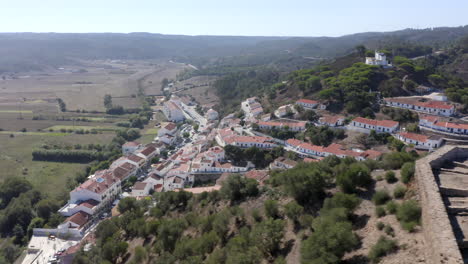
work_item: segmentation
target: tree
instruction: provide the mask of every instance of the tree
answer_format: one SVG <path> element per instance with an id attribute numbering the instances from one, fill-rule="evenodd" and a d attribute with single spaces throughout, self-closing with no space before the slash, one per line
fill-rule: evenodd
<path id="1" fill-rule="evenodd" d="M 19 196 L 22 193 L 24 193 L 32 189 L 32 184 L 27 180 L 23 178 L 19 177 L 10 177 L 6 179 L 0 185 L 0 196 L 1 204 L 0 208 L 3 208 L 8 205 L 11 200 L 12 199 Z"/>
<path id="2" fill-rule="evenodd" d="M 36 204 L 36 209 L 38 217 L 40 217 L 46 220 L 48 220 L 52 212 L 58 211 L 59 207 L 56 202 L 50 199 L 43 199 Z"/>
<path id="3" fill-rule="evenodd" d="M 258 183 L 253 179 L 246 178 L 237 174 L 233 174 L 228 176 L 227 180 L 223 182 L 221 190 L 220 189 L 221 194 L 232 202 L 239 201 L 251 196 L 256 196 L 258 193 Z"/>
<path id="4" fill-rule="evenodd" d="M 345 253 L 350 251 L 356 247 L 359 243 L 357 236 L 352 232 L 352 224 L 347 219 L 345 210 L 339 208 L 335 208 L 314 220 L 313 225 L 314 232 L 303 242 L 301 250 L 302 256 L 302 263 L 321 264 L 338 264 Z"/>
<path id="5" fill-rule="evenodd" d="M 415 171 L 415 166 L 414 162 L 407 162 L 405 163 L 404 163 L 401 169 L 401 176 L 402 182 L 406 184 L 410 182 L 414 175 Z"/>
<path id="6" fill-rule="evenodd" d="M 292 201 L 285 205 L 285 212 L 286 216 L 295 222 L 297 221 L 302 214 L 304 209 L 303 207 L 299 205 L 295 200 Z"/>
<path id="7" fill-rule="evenodd" d="M 357 45 L 355 48 L 355 49 L 357 53 L 361 58 L 365 57 L 366 53 L 366 47 L 363 45 Z"/>
<path id="8" fill-rule="evenodd" d="M 264 202 L 264 207 L 266 216 L 273 218 L 277 218 L 279 216 L 279 212 L 278 205 L 277 201 L 272 200 L 268 200 Z"/>
<path id="9" fill-rule="evenodd" d="M 271 219 L 268 219 L 256 225 L 252 232 L 252 237 L 256 245 L 259 249 L 265 256 L 269 256 L 273 255 L 278 251 L 280 243 L 284 235 L 284 221 L 279 219 L 275 220 Z"/>
<path id="10" fill-rule="evenodd" d="M 349 193 L 356 192 L 357 187 L 365 187 L 371 183 L 372 179 L 369 169 L 365 165 L 361 163 L 352 163 L 348 169 L 337 175 L 337 179 L 336 180 L 337 184 L 344 192 Z"/>
<path id="11" fill-rule="evenodd" d="M 126 197 L 119 201 L 118 206 L 119 212 L 123 214 L 125 212 L 133 210 L 137 208 L 137 202 L 135 198 L 130 197 Z"/>
<path id="12" fill-rule="evenodd" d="M 110 94 L 106 94 L 104 97 L 104 107 L 108 110 L 112 108 L 113 106 L 112 100 L 112 96 Z"/>
<path id="13" fill-rule="evenodd" d="M 414 230 L 415 226 L 419 224 L 420 223 L 421 213 L 421 208 L 415 200 L 404 201 L 400 206 L 398 206 L 396 215 L 398 220 L 399 220 L 404 230 L 410 231 L 410 232 Z"/>
<path id="14" fill-rule="evenodd" d="M 58 101 L 59 108 L 61 112 L 66 112 L 66 105 L 64 101 L 60 98 L 57 98 L 57 103 Z"/>

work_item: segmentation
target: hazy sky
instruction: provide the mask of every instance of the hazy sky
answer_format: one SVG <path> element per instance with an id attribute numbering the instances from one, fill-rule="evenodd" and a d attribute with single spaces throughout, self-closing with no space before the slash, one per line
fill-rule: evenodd
<path id="1" fill-rule="evenodd" d="M 148 32 L 168 34 L 207 35 L 234 35 L 333 36 L 369 31 L 389 31 L 407 28 L 423 28 L 441 26 L 458 26 L 468 24 L 468 0 L 395 0 L 389 1 L 367 0 L 77 0 L 4 0 L 1 7 L 0 24 L 0 32 Z"/>

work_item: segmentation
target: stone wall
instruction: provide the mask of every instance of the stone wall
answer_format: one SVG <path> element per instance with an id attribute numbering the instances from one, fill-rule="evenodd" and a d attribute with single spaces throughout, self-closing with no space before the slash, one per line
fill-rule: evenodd
<path id="1" fill-rule="evenodd" d="M 422 211 L 422 223 L 425 240 L 426 255 L 429 263 L 439 264 L 440 263 L 460 264 L 464 263 L 452 227 L 435 177 L 431 168 L 439 168 L 446 162 L 463 158 L 468 156 L 468 149 L 454 146 L 445 146 L 437 151 L 417 161 L 415 169 L 415 176 L 418 186 Z"/>

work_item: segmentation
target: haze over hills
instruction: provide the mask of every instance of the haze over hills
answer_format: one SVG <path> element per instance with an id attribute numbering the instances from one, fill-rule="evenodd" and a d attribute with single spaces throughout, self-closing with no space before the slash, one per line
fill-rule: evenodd
<path id="1" fill-rule="evenodd" d="M 0 72 L 39 70 L 47 66 L 56 66 L 71 63 L 76 59 L 166 59 L 171 58 L 189 62 L 195 58 L 203 58 L 248 55 L 257 55 L 268 56 L 271 60 L 276 59 L 278 55 L 331 58 L 349 53 L 356 45 L 363 44 L 370 48 L 378 48 L 385 43 L 403 43 L 407 42 L 438 47 L 442 47 L 468 33 L 468 26 L 461 27 L 445 27 L 429 29 L 408 29 L 391 32 L 373 32 L 361 33 L 336 37 L 277 37 L 207 36 L 166 35 L 147 33 L 132 33 L 128 34 L 114 33 L 90 33 L 86 34 L 66 33 L 0 33 Z"/>

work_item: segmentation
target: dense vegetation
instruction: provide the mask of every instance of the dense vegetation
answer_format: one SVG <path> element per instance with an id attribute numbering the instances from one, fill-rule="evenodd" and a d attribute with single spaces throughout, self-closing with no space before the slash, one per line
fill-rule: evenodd
<path id="1" fill-rule="evenodd" d="M 274 172 L 266 186 L 259 186 L 255 180 L 238 175 L 232 175 L 225 179 L 219 191 L 194 195 L 183 191 L 156 193 L 150 198 L 138 201 L 132 198 L 125 198 L 120 201 L 118 208 L 121 215 L 101 223 L 96 230 L 97 244 L 89 251 L 80 251 L 73 263 L 111 263 L 120 262 L 124 259 L 129 263 L 256 263 L 264 261 L 284 264 L 295 240 L 302 240 L 300 260 L 304 263 L 341 263 L 344 254 L 360 247 L 360 239 L 355 233 L 357 223 L 354 211 L 360 203 L 359 193 L 372 190 L 372 179 L 369 173 L 374 169 L 386 166 L 385 161 L 371 163 L 367 162 L 358 162 L 350 158 L 327 157 L 323 161 L 315 163 L 301 163 L 293 169 Z M 405 229 L 412 232 L 420 220 L 420 209 L 414 201 L 403 202 L 401 205 L 395 204 L 387 193 L 373 195 L 375 202 L 381 204 L 388 203 L 388 212 L 395 214 Z M 397 243 L 382 239 L 372 249 L 368 257 L 372 261 L 377 262 L 379 258 L 398 250 Z M 130 250 L 128 242 L 138 238 L 144 238 L 146 242 Z M 382 224 L 387 233 L 391 235 L 393 228 Z M 330 192 L 337 185 L 341 191 Z M 289 240 L 285 238 L 287 232 L 292 232 Z"/>

